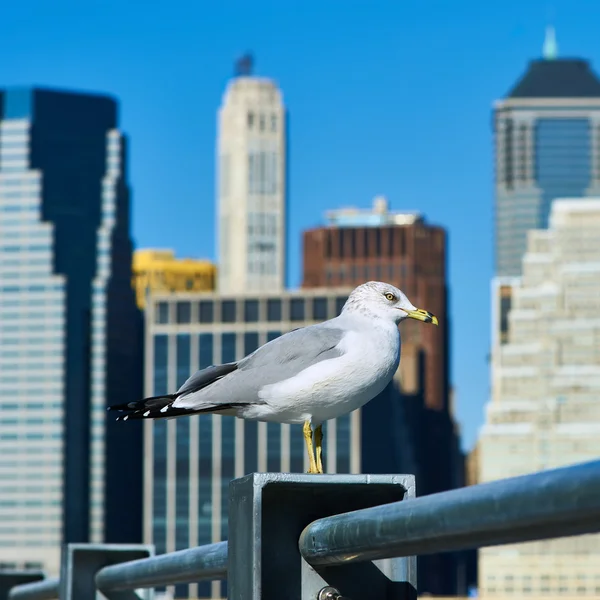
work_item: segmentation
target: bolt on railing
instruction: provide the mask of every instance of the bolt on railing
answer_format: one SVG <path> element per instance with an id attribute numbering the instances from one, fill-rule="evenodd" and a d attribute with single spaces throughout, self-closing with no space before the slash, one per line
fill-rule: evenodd
<path id="1" fill-rule="evenodd" d="M 468 487 L 414 499 L 413 479 L 409 476 L 255 474 L 233 481 L 230 487 L 230 541 L 103 567 L 94 574 L 97 587 L 109 600 L 134 597 L 119 595 L 136 589 L 227 578 L 231 600 L 271 600 L 288 597 L 317 600 L 347 597 L 357 600 L 376 597 L 380 600 L 416 597 L 415 555 L 600 532 L 600 461 L 586 463 Z M 49 580 L 12 588 L 10 600 L 51 600 L 58 591 L 58 580 Z M 68 597 L 60 600 L 88 600 Z"/>

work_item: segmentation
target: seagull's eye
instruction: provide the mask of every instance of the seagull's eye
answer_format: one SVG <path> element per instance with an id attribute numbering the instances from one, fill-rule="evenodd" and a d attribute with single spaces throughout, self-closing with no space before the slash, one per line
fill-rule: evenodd
<path id="1" fill-rule="evenodd" d="M 390 302 L 398 300 L 394 294 L 388 292 L 388 293 L 385 294 L 385 298 Z"/>

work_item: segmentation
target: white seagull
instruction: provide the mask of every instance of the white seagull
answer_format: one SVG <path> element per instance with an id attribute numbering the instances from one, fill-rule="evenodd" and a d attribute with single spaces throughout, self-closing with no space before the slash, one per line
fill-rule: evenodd
<path id="1" fill-rule="evenodd" d="M 401 290 L 384 282 L 366 282 L 352 291 L 339 316 L 330 320 L 289 332 L 267 343 L 239 361 L 210 367 L 197 371 L 174 393 L 109 407 L 126 413 L 117 420 L 170 418 L 205 413 L 231 415 L 248 420 L 304 425 L 303 430 L 309 458 L 309 473 L 323 473 L 322 456 L 322 422 L 342 416 L 364 405 L 378 395 L 392 379 L 399 365 L 401 343 L 398 325 L 403 319 L 410 318 L 438 325 L 438 319 L 428 311 L 416 308 Z"/>

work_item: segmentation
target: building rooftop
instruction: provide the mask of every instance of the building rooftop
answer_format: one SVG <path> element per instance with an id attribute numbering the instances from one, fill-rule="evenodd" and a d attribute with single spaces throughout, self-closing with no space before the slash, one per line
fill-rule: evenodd
<path id="1" fill-rule="evenodd" d="M 600 98 L 600 80 L 591 68 L 589 62 L 580 58 L 558 58 L 558 48 L 554 28 L 550 26 L 546 30 L 546 34 L 543 46 L 543 58 L 531 61 L 526 72 L 517 82 L 509 92 L 506 98 Z"/>
<path id="2" fill-rule="evenodd" d="M 351 207 L 329 211 L 325 214 L 328 226 L 345 227 L 376 227 L 386 225 L 410 225 L 423 220 L 421 214 L 416 212 L 391 212 L 388 206 L 388 202 L 386 198 L 382 196 L 374 197 L 372 209 L 362 209 Z"/>
<path id="3" fill-rule="evenodd" d="M 526 72 L 509 92 L 507 98 L 600 98 L 600 80 L 596 74 L 591 68 L 588 61 L 581 59 L 568 59 L 541 59 L 531 61 Z"/>

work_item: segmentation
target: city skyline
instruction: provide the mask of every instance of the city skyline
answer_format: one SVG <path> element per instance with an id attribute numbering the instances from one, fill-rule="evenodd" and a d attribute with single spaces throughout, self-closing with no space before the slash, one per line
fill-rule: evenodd
<path id="1" fill-rule="evenodd" d="M 547 12 L 543 2 L 484 7 L 470 1 L 451 6 L 441 5 L 432 13 L 415 6 L 388 8 L 385 13 L 358 4 L 355 11 L 340 11 L 338 7 L 306 3 L 302 17 L 291 21 L 267 2 L 252 6 L 214 7 L 202 12 L 191 4 L 180 3 L 180 11 L 159 8 L 141 17 L 133 7 L 118 10 L 122 18 L 115 22 L 116 3 L 110 1 L 84 11 L 66 0 L 49 8 L 39 1 L 31 15 L 22 6 L 10 5 L 0 26 L 0 46 L 11 59 L 0 65 L 0 79 L 8 84 L 37 82 L 54 87 L 106 90 L 120 99 L 124 126 L 133 139 L 131 178 L 135 184 L 134 235 L 137 247 L 175 247 L 178 254 L 214 258 L 214 165 L 215 113 L 235 58 L 250 47 L 257 58 L 257 72 L 277 79 L 291 112 L 291 137 L 289 285 L 300 284 L 299 231 L 320 223 L 324 210 L 352 204 L 364 206 L 376 193 L 386 193 L 394 210 L 417 210 L 449 230 L 450 313 L 454 328 L 451 371 L 466 448 L 473 445 L 490 385 L 486 358 L 489 351 L 489 282 L 492 271 L 491 106 L 524 71 L 529 59 L 541 55 Z M 592 25 L 600 8 L 581 1 L 586 17 L 557 1 L 552 18 L 556 25 L 560 55 L 586 57 L 595 68 L 600 60 Z M 170 44 L 156 44 L 168 29 Z M 468 314 L 459 307 L 469 305 Z"/>

